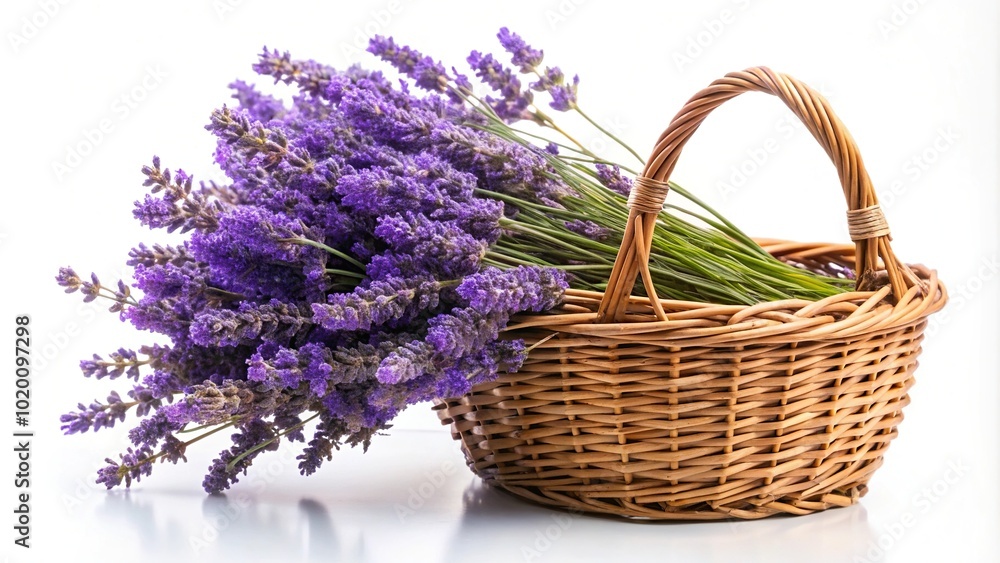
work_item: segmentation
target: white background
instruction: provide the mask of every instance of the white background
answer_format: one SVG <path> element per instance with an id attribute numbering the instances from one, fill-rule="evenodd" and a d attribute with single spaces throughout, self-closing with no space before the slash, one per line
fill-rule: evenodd
<path id="1" fill-rule="evenodd" d="M 644 2 L 561 0 L 486 2 L 411 0 L 342 3 L 229 0 L 169 3 L 17 1 L 1 6 L 4 129 L 0 137 L 4 199 L 0 207 L 0 262 L 3 266 L 0 334 L 6 334 L 0 392 L 0 475 L 0 545 L 11 561 L 191 560 L 549 561 L 607 559 L 690 561 L 996 561 L 998 544 L 997 225 L 997 6 L 988 0 L 771 1 Z M 210 161 L 214 140 L 203 128 L 211 110 L 229 101 L 226 85 L 235 78 L 255 80 L 250 67 L 263 45 L 337 66 L 377 63 L 360 49 L 370 32 L 384 33 L 459 68 L 470 50 L 499 51 L 493 34 L 505 24 L 546 52 L 547 62 L 581 75 L 580 105 L 644 154 L 688 96 L 724 73 L 763 63 L 823 90 L 856 138 L 892 225 L 898 256 L 935 267 L 953 295 L 950 307 L 932 320 L 905 421 L 861 505 L 800 518 L 741 523 L 650 525 L 560 515 L 479 487 L 429 408 L 413 408 L 365 454 L 343 450 L 314 477 L 300 478 L 284 449 L 223 498 L 204 496 L 200 477 L 224 441 L 193 445 L 187 466 L 158 466 L 152 477 L 129 491 L 107 493 L 91 484 L 102 459 L 124 449 L 126 427 L 81 436 L 61 437 L 57 416 L 108 392 L 110 385 L 81 377 L 79 359 L 148 341 L 115 317 L 63 294 L 52 279 L 63 264 L 111 281 L 122 275 L 127 251 L 139 242 L 165 241 L 163 234 L 142 229 L 131 217 L 132 202 L 142 197 L 140 167 L 155 155 L 202 178 L 219 178 Z M 774 98 L 742 96 L 715 113 L 688 146 L 674 177 L 753 234 L 804 240 L 848 241 L 835 171 L 819 148 Z M 31 314 L 37 365 L 33 379 L 32 550 L 13 546 L 13 316 Z M 584 142 L 599 152 L 607 146 L 600 136 L 581 132 Z M 740 167 L 752 173 L 737 187 L 732 176 Z M 69 149 L 80 146 L 88 154 L 67 163 Z"/>

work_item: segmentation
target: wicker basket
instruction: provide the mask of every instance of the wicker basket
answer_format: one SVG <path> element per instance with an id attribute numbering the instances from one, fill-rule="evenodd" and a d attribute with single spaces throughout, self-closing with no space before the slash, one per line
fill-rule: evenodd
<path id="1" fill-rule="evenodd" d="M 889 231 L 853 139 L 819 94 L 792 78 L 762 67 L 727 75 L 692 97 L 660 138 L 631 195 L 628 227 L 605 293 L 570 290 L 561 309 L 514 320 L 507 333 L 535 346 L 521 370 L 477 387 L 467 396 L 439 401 L 435 409 L 461 443 L 471 469 L 489 483 L 532 501 L 574 510 L 641 518 L 705 520 L 808 513 L 858 502 L 896 432 L 913 378 L 927 316 L 945 306 L 947 292 L 931 269 L 901 264 L 891 250 Z M 806 125 L 836 165 L 849 208 L 848 223 L 853 245 L 760 241 L 772 255 L 813 269 L 836 264 L 857 271 L 857 290 L 817 301 L 789 300 L 742 306 L 639 298 L 631 295 L 637 276 L 642 278 L 647 295 L 655 295 L 647 263 L 654 223 L 666 196 L 667 180 L 686 141 L 716 106 L 748 90 L 777 95 Z"/>

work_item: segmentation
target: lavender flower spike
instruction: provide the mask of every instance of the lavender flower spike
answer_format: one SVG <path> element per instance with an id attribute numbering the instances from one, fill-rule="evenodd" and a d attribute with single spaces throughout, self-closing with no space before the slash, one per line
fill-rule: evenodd
<path id="1" fill-rule="evenodd" d="M 500 312 L 510 314 L 526 311 L 542 311 L 551 308 L 561 300 L 568 283 L 564 271 L 548 268 L 520 266 L 510 270 L 500 270 L 494 267 L 488 267 L 481 272 L 467 277 L 457 288 L 458 294 L 468 301 L 471 308 L 480 313 Z"/>
<path id="2" fill-rule="evenodd" d="M 443 92 L 447 90 L 448 79 L 445 69 L 442 64 L 409 47 L 397 45 L 392 38 L 377 35 L 369 40 L 368 51 L 389 63 L 399 71 L 414 80 L 419 87 L 429 91 Z"/>
<path id="3" fill-rule="evenodd" d="M 549 106 L 558 111 L 567 111 L 576 107 L 577 95 L 577 90 L 579 82 L 579 76 L 574 76 L 572 84 L 562 84 L 553 86 L 550 90 L 552 98 Z"/>
<path id="4" fill-rule="evenodd" d="M 543 51 L 533 49 L 517 34 L 509 31 L 507 27 L 502 27 L 497 35 L 498 39 L 505 50 L 512 55 L 512 64 L 518 66 L 521 73 L 527 73 L 534 72 L 541 63 L 543 58 Z"/>

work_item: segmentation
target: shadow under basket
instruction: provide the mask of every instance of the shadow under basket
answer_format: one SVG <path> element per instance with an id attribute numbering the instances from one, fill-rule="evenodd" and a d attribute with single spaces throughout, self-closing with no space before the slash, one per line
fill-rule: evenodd
<path id="1" fill-rule="evenodd" d="M 889 232 L 853 140 L 819 94 L 794 79 L 759 67 L 721 78 L 691 99 L 660 138 L 629 199 L 631 210 L 622 246 L 605 292 L 570 290 L 558 310 L 516 318 L 504 334 L 533 347 L 520 370 L 475 387 L 467 396 L 439 400 L 434 409 L 461 445 L 471 469 L 488 483 L 528 500 L 565 509 L 647 519 L 708 520 L 806 514 L 858 502 L 902 420 L 928 315 L 944 307 L 948 295 L 932 269 L 900 263 L 891 250 Z M 652 229 L 667 194 L 667 179 L 685 142 L 713 107 L 747 90 L 776 94 L 799 116 L 836 164 L 848 205 L 848 224 L 853 244 L 799 243 L 771 240 L 758 241 L 772 256 L 811 269 L 848 269 L 857 273 L 857 289 L 817 301 L 793 299 L 746 306 L 656 299 L 647 267 Z M 651 299 L 631 295 L 636 278 L 641 278 Z"/>

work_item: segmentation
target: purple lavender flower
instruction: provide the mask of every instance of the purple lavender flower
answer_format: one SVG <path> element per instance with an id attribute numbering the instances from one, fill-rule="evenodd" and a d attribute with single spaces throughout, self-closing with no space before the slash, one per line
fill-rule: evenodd
<path id="1" fill-rule="evenodd" d="M 256 343 L 259 339 L 273 340 L 288 340 L 311 322 L 296 305 L 273 299 L 266 303 L 242 302 L 237 309 L 206 309 L 196 315 L 191 324 L 190 333 L 193 342 L 202 346 L 217 346 L 222 347 Z"/>
<path id="2" fill-rule="evenodd" d="M 141 417 L 146 415 L 153 410 L 158 408 L 163 404 L 162 397 L 157 395 L 142 385 L 133 385 L 133 389 L 128 392 L 128 396 L 131 398 L 134 405 L 136 416 Z"/>
<path id="3" fill-rule="evenodd" d="M 99 379 L 106 377 L 113 379 L 125 374 L 132 379 L 139 379 L 139 366 L 146 362 L 140 362 L 135 351 L 121 348 L 119 350 L 110 354 L 110 361 L 105 361 L 101 356 L 94 354 L 92 360 L 84 360 L 79 363 L 85 377 L 93 376 Z"/>
<path id="4" fill-rule="evenodd" d="M 490 266 L 479 273 L 467 276 L 457 288 L 457 293 L 469 303 L 470 308 L 482 314 L 501 312 L 509 314 L 525 311 L 541 311 L 549 309 L 559 303 L 568 285 L 564 271 L 548 268 L 520 266 L 510 270 L 501 270 Z"/>
<path id="5" fill-rule="evenodd" d="M 168 245 L 155 244 L 151 247 L 148 247 L 144 244 L 140 242 L 139 246 L 129 251 L 129 259 L 126 263 L 127 266 L 135 267 L 140 265 L 148 267 L 156 265 L 170 264 L 174 266 L 181 267 L 187 262 L 194 261 L 190 255 L 186 244 L 175 245 Z"/>
<path id="6" fill-rule="evenodd" d="M 459 92 L 466 95 L 473 93 L 473 87 L 467 76 L 458 72 L 453 66 L 452 71 L 455 77 L 454 83 Z"/>
<path id="7" fill-rule="evenodd" d="M 151 451 L 155 450 L 159 443 L 164 440 L 168 436 L 182 429 L 185 422 L 172 420 L 170 416 L 160 410 L 153 415 L 142 420 L 136 427 L 129 431 L 129 438 L 132 444 L 144 450 Z"/>
<path id="8" fill-rule="evenodd" d="M 536 68 L 541 64 L 543 57 L 543 51 L 532 49 L 518 34 L 511 32 L 506 27 L 502 27 L 497 36 L 502 46 L 512 57 L 512 64 L 519 67 L 521 73 L 527 73 L 534 72 Z"/>
<path id="9" fill-rule="evenodd" d="M 220 217 L 218 229 L 210 233 L 197 232 L 191 237 L 190 248 L 195 258 L 208 265 L 211 278 L 222 289 L 251 297 L 296 298 L 300 296 L 294 290 L 298 284 L 288 282 L 301 276 L 304 268 L 315 261 L 326 259 L 321 250 L 286 241 L 298 239 L 309 239 L 309 233 L 296 221 L 286 216 L 253 206 L 240 206 Z M 339 267 L 351 269 L 350 264 L 340 263 Z M 338 263 L 339 259 L 331 258 L 329 262 Z"/>
<path id="10" fill-rule="evenodd" d="M 575 75 L 571 84 L 556 84 L 549 89 L 552 99 L 549 106 L 558 111 L 567 111 L 576 107 L 577 96 L 577 92 L 579 81 L 579 77 Z"/>
<path id="11" fill-rule="evenodd" d="M 427 137 L 440 119 L 437 114 L 419 107 L 407 105 L 401 106 L 392 97 L 363 82 L 345 89 L 339 107 L 348 123 L 354 128 L 372 136 L 379 143 L 405 150 L 418 150 L 426 145 Z"/>
<path id="12" fill-rule="evenodd" d="M 68 267 L 61 267 L 56 278 L 57 284 L 66 288 L 65 293 L 71 293 L 79 290 L 84 296 L 84 302 L 90 302 L 96 299 L 100 295 L 100 291 L 102 287 L 99 279 L 96 274 L 91 273 L 91 281 L 86 281 L 80 278 L 72 268 Z"/>
<path id="13" fill-rule="evenodd" d="M 595 165 L 598 178 L 602 184 L 620 195 L 628 196 L 632 187 L 632 180 L 622 175 L 619 165 L 609 166 L 603 163 L 599 163 Z"/>
<path id="14" fill-rule="evenodd" d="M 238 79 L 229 85 L 233 92 L 232 97 L 238 101 L 240 107 L 246 109 L 251 119 L 265 123 L 277 118 L 285 113 L 286 109 L 283 102 L 269 95 L 261 94 L 254 86 Z"/>
<path id="15" fill-rule="evenodd" d="M 330 295 L 326 304 L 312 304 L 313 321 L 329 331 L 368 331 L 375 327 L 400 319 L 426 309 L 437 306 L 440 286 L 436 281 L 424 277 L 412 279 L 392 278 L 373 282 L 366 286 L 356 288 L 352 293 Z"/>
<path id="16" fill-rule="evenodd" d="M 142 383 L 146 390 L 155 398 L 172 400 L 174 394 L 181 391 L 182 386 L 180 378 L 172 372 L 168 371 L 157 370 L 143 378 Z"/>
<path id="17" fill-rule="evenodd" d="M 611 230 L 592 221 L 588 220 L 575 219 L 570 221 L 565 221 L 564 224 L 567 230 L 578 234 L 592 240 L 599 241 L 607 240 L 611 234 Z"/>
<path id="18" fill-rule="evenodd" d="M 170 228 L 177 220 L 177 210 L 175 205 L 160 198 L 156 198 L 147 194 L 142 202 L 135 202 L 135 209 L 133 213 L 134 217 L 139 220 L 141 224 L 153 228 L 165 228 L 171 230 Z"/>
<path id="19" fill-rule="evenodd" d="M 302 382 L 308 383 L 310 391 L 319 397 L 325 394 L 329 382 L 334 372 L 332 351 L 324 345 L 317 343 L 307 343 L 296 349 L 280 347 L 273 353 L 257 351 L 249 361 L 248 380 L 263 383 L 265 389 L 297 388 Z"/>
<path id="20" fill-rule="evenodd" d="M 81 288 L 85 283 L 71 267 L 61 267 L 56 277 L 57 284 L 66 288 L 65 292 L 70 293 L 74 292 Z"/>
<path id="21" fill-rule="evenodd" d="M 179 429 L 188 423 L 203 424 L 217 424 L 229 421 L 234 416 L 248 412 L 255 401 L 254 393 L 242 382 L 229 382 L 225 385 L 219 386 L 212 382 L 208 382 L 194 386 L 183 399 L 161 410 L 164 422 Z"/>
<path id="22" fill-rule="evenodd" d="M 579 81 L 579 77 L 575 75 L 571 83 L 567 83 L 564 73 L 559 67 L 547 67 L 544 72 L 538 73 L 539 79 L 528 86 L 531 90 L 539 92 L 548 92 L 552 99 L 549 106 L 558 111 L 566 111 L 575 108 Z"/>
<path id="23" fill-rule="evenodd" d="M 210 493 L 218 493 L 229 488 L 233 484 L 239 481 L 239 474 L 245 474 L 255 458 L 263 452 L 276 450 L 280 443 L 271 425 L 260 419 L 253 419 L 244 426 L 241 432 L 233 435 L 233 447 L 222 452 L 219 458 L 214 460 L 203 482 L 203 488 Z M 250 450 L 266 443 L 266 446 L 252 451 Z M 242 459 L 236 459 L 242 455 Z"/>
<path id="24" fill-rule="evenodd" d="M 327 66 L 311 61 L 292 61 L 291 56 L 288 52 L 281 53 L 277 50 L 269 51 L 265 45 L 257 61 L 252 68 L 259 74 L 273 77 L 275 83 L 281 82 L 298 85 L 302 91 L 314 95 L 318 95 L 323 92 L 332 75 L 338 74 L 335 70 Z"/>
<path id="25" fill-rule="evenodd" d="M 136 327 L 169 337 L 170 344 L 117 351 L 80 362 L 85 376 L 133 379 L 128 401 L 115 394 L 61 417 L 64 432 L 78 433 L 115 425 L 131 410 L 140 420 L 128 434 L 133 446 L 98 472 L 98 481 L 111 487 L 149 475 L 154 461 L 185 461 L 188 443 L 179 438 L 181 430 L 204 425 L 231 425 L 238 431 L 210 468 L 203 484 L 209 493 L 228 489 L 261 453 L 275 449 L 281 439 L 306 442 L 305 416 L 318 413 L 318 422 L 299 459 L 302 473 L 311 474 L 342 444 L 366 446 L 404 407 L 436 396 L 461 394 L 502 372 L 518 369 L 525 359 L 524 342 L 499 338 L 511 314 L 548 308 L 560 301 L 566 282 L 561 273 L 539 268 L 483 269 L 481 261 L 501 235 L 501 222 L 518 211 L 493 195 L 518 197 L 530 203 L 554 204 L 570 193 L 550 164 L 556 147 L 530 148 L 487 132 L 488 118 L 462 101 L 473 92 L 469 79 L 410 48 L 378 36 L 369 48 L 431 94 L 415 96 L 406 84 L 357 67 L 342 71 L 265 48 L 253 69 L 297 89 L 287 101 L 262 93 L 244 81 L 231 83 L 236 106 L 216 109 L 207 128 L 217 137 L 215 159 L 229 180 L 196 184 L 187 171 L 162 169 L 159 157 L 142 169 L 150 194 L 135 204 L 134 215 L 141 224 L 187 235 L 176 245 L 139 245 L 129 253 L 137 296 L 122 282 L 104 287 L 94 274 L 87 282 L 68 267 L 60 270 L 56 281 L 69 292 L 81 291 L 87 301 L 102 297 Z M 486 101 L 502 119 L 527 118 L 534 94 L 515 73 L 491 56 L 475 52 L 468 58 L 478 77 L 496 90 Z M 518 71 L 537 73 L 543 55 L 504 27 L 498 36 Z M 546 69 L 538 83 L 566 106 L 576 94 L 557 69 Z"/>
<path id="26" fill-rule="evenodd" d="M 175 464 L 179 461 L 188 461 L 185 455 L 187 443 L 180 440 L 172 435 L 168 435 L 164 440 L 162 451 L 164 456 L 163 459 Z"/>
<path id="27" fill-rule="evenodd" d="M 511 70 L 506 68 L 490 54 L 483 54 L 478 51 L 472 51 L 466 60 L 481 80 L 495 91 L 501 94 L 501 98 L 486 97 L 486 99 L 498 117 L 506 121 L 510 122 L 522 119 L 532 119 L 527 110 L 533 100 L 533 93 L 529 90 L 522 90 L 521 82 Z"/>
<path id="28" fill-rule="evenodd" d="M 367 50 L 389 63 L 402 73 L 414 80 L 418 86 L 429 91 L 446 92 L 448 79 L 443 65 L 409 47 L 397 45 L 392 38 L 377 35 L 370 39 Z"/>
<path id="29" fill-rule="evenodd" d="M 121 471 L 121 465 L 110 458 L 104 458 L 107 465 L 98 471 L 98 476 L 95 482 L 98 484 L 104 484 L 109 490 L 121 484 L 124 477 L 125 473 Z"/>
<path id="30" fill-rule="evenodd" d="M 554 180 L 555 174 L 543 153 L 481 131 L 452 128 L 438 128 L 432 135 L 435 153 L 455 163 L 456 167 L 470 171 L 476 175 L 484 189 L 506 195 L 511 195 L 530 202 L 542 202 L 559 199 L 573 192 L 564 184 Z"/>
<path id="31" fill-rule="evenodd" d="M 105 484 L 108 489 L 120 485 L 123 478 L 128 488 L 133 480 L 140 481 L 142 476 L 147 476 L 151 474 L 151 464 L 145 461 L 153 454 L 150 450 L 141 449 L 136 451 L 129 447 L 125 453 L 120 455 L 121 463 L 115 462 L 109 458 L 105 460 L 109 465 L 100 470 L 96 482 L 100 484 Z"/>
<path id="32" fill-rule="evenodd" d="M 297 459 L 301 460 L 298 466 L 302 475 L 310 475 L 318 469 L 324 460 L 332 459 L 332 452 L 343 444 L 354 446 L 360 445 L 367 451 L 372 436 L 377 432 L 382 429 L 382 425 L 352 429 L 347 421 L 348 417 L 321 413 L 321 420 L 312 440 Z M 341 413 L 333 400 L 323 404 L 329 405 L 327 413 Z M 330 395 L 329 397 L 339 399 L 339 395 Z M 363 395 L 365 391 L 360 391 L 356 394 Z"/>
<path id="33" fill-rule="evenodd" d="M 161 194 L 159 198 L 154 198 L 147 194 L 142 202 L 136 201 L 133 215 L 144 225 L 154 228 L 162 228 L 172 232 L 179 229 L 182 233 L 193 230 L 213 231 L 217 224 L 217 217 L 231 202 L 233 195 L 227 190 L 211 184 L 207 185 L 203 184 L 196 190 L 193 186 L 193 178 L 181 169 L 173 173 L 168 169 L 161 168 L 160 158 L 154 155 L 152 165 L 142 167 L 142 172 L 146 177 L 143 185 L 151 188 L 150 194 Z"/>
<path id="34" fill-rule="evenodd" d="M 408 214 L 381 218 L 374 232 L 377 236 L 383 239 L 394 252 L 417 257 L 426 272 L 446 279 L 457 279 L 476 271 L 480 260 L 486 251 L 486 245 L 464 231 L 458 223 L 449 221 L 445 222 L 432 220 L 422 214 Z"/>
<path id="35" fill-rule="evenodd" d="M 379 382 L 386 384 L 395 384 L 411 380 L 433 370 L 430 355 L 421 341 L 413 341 L 407 345 L 401 346 L 391 353 L 381 362 L 375 375 Z"/>
<path id="36" fill-rule="evenodd" d="M 467 62 L 475 71 L 476 76 L 506 99 L 515 99 L 522 95 L 520 81 L 512 71 L 506 68 L 490 54 L 484 54 L 478 51 L 472 51 L 467 58 Z M 525 107 L 532 100 L 528 99 L 525 103 Z"/>
<path id="37" fill-rule="evenodd" d="M 119 394 L 115 391 L 111 391 L 107 398 L 106 405 L 96 401 L 85 407 L 82 403 L 78 405 L 78 412 L 64 414 L 60 417 L 61 427 L 65 434 L 85 433 L 89 430 L 97 431 L 104 427 L 113 428 L 116 422 L 124 421 L 129 406 L 123 402 Z"/>

